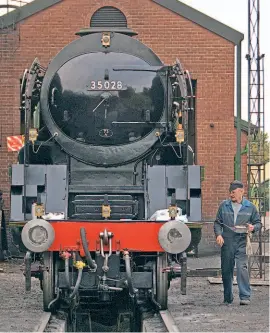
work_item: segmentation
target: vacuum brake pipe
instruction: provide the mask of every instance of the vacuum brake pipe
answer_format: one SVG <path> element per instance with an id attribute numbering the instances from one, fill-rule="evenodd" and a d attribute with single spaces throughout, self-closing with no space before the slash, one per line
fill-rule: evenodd
<path id="1" fill-rule="evenodd" d="M 72 288 L 70 287 L 70 283 L 69 268 L 69 258 L 65 258 L 65 276 L 66 282 L 68 289 Z"/>
<path id="2" fill-rule="evenodd" d="M 67 286 L 70 291 L 71 288 L 70 283 L 69 266 L 69 262 L 71 255 L 71 253 L 67 251 L 65 251 L 60 254 L 60 255 L 65 262 L 65 281 Z"/>
<path id="3" fill-rule="evenodd" d="M 132 282 L 131 273 L 130 258 L 129 253 L 128 251 L 124 251 L 124 257 L 126 270 L 127 280 L 129 291 L 129 293 L 131 297 L 135 297 L 135 291 Z"/>
<path id="4" fill-rule="evenodd" d="M 87 262 L 90 268 L 92 269 L 96 269 L 97 267 L 97 265 L 92 258 L 89 249 L 88 251 L 88 247 L 86 237 L 86 232 L 85 228 L 81 228 L 80 231 L 81 238 L 83 247 L 86 257 Z"/>
<path id="5" fill-rule="evenodd" d="M 31 260 L 32 262 L 31 252 L 29 251 L 28 250 L 25 256 L 25 287 L 26 291 L 30 291 L 31 289 Z"/>

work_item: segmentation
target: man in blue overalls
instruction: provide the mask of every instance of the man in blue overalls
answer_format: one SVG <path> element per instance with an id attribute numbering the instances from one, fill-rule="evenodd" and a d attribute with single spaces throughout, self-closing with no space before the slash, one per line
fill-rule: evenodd
<path id="1" fill-rule="evenodd" d="M 243 198 L 244 191 L 243 184 L 239 181 L 233 181 L 229 186 L 230 199 L 222 202 L 219 207 L 214 225 L 214 231 L 217 243 L 221 248 L 221 262 L 222 278 L 224 290 L 224 303 L 229 304 L 233 303 L 233 281 L 235 261 L 236 261 L 237 276 L 237 280 L 239 291 L 240 305 L 248 305 L 250 302 L 250 298 L 251 292 L 250 287 L 248 267 L 248 260 L 246 252 L 246 247 L 247 231 L 254 233 L 260 230 L 261 226 L 261 219 L 255 206 L 249 201 Z M 244 233 L 239 233 L 235 231 L 239 229 L 240 224 L 242 226 L 246 226 Z"/>

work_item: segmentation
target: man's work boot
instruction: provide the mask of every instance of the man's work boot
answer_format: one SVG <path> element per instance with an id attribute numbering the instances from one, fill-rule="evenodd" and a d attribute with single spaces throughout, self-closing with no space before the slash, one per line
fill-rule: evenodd
<path id="1" fill-rule="evenodd" d="M 240 300 L 240 305 L 249 305 L 250 304 L 250 300 L 248 299 L 244 299 L 246 300 Z"/>

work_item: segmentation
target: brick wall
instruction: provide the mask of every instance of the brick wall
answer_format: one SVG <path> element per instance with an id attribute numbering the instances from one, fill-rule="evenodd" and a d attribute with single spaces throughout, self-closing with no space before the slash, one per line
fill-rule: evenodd
<path id="1" fill-rule="evenodd" d="M 2 126 L 0 154 L 0 187 L 4 193 L 4 198 L 8 199 L 9 188 L 7 172 L 7 166 L 16 160 L 16 153 L 7 153 L 6 144 L 6 136 L 19 133 L 19 78 L 25 68 L 29 67 L 36 56 L 43 66 L 47 66 L 48 62 L 67 44 L 78 37 L 73 34 L 84 27 L 89 26 L 90 19 L 95 10 L 105 5 L 114 6 L 120 9 L 126 15 L 129 27 L 138 33 L 137 38 L 150 47 L 166 64 L 172 64 L 178 57 L 185 68 L 189 70 L 193 78 L 197 79 L 197 138 L 198 164 L 205 166 L 205 180 L 203 184 L 203 215 L 205 219 L 214 218 L 219 202 L 227 196 L 228 183 L 233 180 L 236 133 L 234 126 L 234 45 L 211 32 L 148 0 L 82 0 L 78 2 L 71 0 L 64 1 L 30 17 L 17 26 L 19 37 L 14 48 L 14 36 L 0 35 L 2 46 L 0 56 L 0 89 L 1 93 L 0 120 Z M 214 123 L 214 127 L 210 128 L 210 123 Z"/>
<path id="2" fill-rule="evenodd" d="M 216 243 L 213 226 L 213 222 L 205 222 L 202 229 L 202 237 L 201 241 L 199 245 L 199 255 L 208 254 L 210 251 L 210 253 L 217 252 L 221 249 L 220 248 Z"/>

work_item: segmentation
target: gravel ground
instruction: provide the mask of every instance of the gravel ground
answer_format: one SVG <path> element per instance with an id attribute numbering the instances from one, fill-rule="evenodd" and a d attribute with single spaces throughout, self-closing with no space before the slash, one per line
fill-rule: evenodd
<path id="1" fill-rule="evenodd" d="M 39 318 L 43 312 L 42 305 L 41 291 L 39 287 L 39 281 L 36 279 L 32 279 L 32 288 L 31 293 L 25 293 L 24 277 L 20 269 L 21 261 L 12 260 L 12 262 L 6 263 L 0 263 L 0 267 L 5 271 L 0 274 L 1 289 L 0 287 L 0 332 L 30 332 L 34 330 Z"/>
<path id="2" fill-rule="evenodd" d="M 210 284 L 206 278 L 190 278 L 188 282 L 188 295 L 181 295 L 179 291 L 179 281 L 175 280 L 171 285 L 169 303 L 169 309 L 178 327 L 180 332 L 269 332 L 269 289 L 265 286 L 259 286 L 253 287 L 253 294 L 251 306 L 240 306 L 237 290 L 237 286 L 234 286 L 234 303 L 229 306 L 223 305 L 223 290 L 222 285 L 215 284 Z"/>
<path id="3" fill-rule="evenodd" d="M 226 306 L 222 304 L 223 298 L 223 292 L 222 285 L 218 284 L 210 284 L 206 278 L 197 278 L 189 277 L 187 283 L 187 295 L 181 295 L 180 290 L 180 283 L 179 279 L 173 280 L 169 292 L 169 308 L 175 320 L 180 332 L 269 332 L 269 287 L 265 286 L 252 286 L 253 293 L 251 306 L 240 306 L 239 302 L 237 286 L 234 284 L 234 293 L 235 299 L 234 304 L 230 306 Z M 4 268 L 4 272 L 0 274 L 1 285 L 0 292 L 0 332 L 29 332 L 33 331 L 42 312 L 42 295 L 39 285 L 39 281 L 33 278 L 32 281 L 32 290 L 29 294 L 24 291 L 24 277 L 20 269 L 21 261 L 12 260 L 11 262 L 5 263 L 0 263 L 0 268 Z M 199 258 L 188 258 L 188 268 L 192 269 L 201 268 L 220 268 L 220 260 L 218 255 L 214 256 Z"/>
<path id="4" fill-rule="evenodd" d="M 250 306 L 239 306 L 238 286 L 234 284 L 234 303 L 229 306 L 223 305 L 223 288 L 222 284 L 210 284 L 206 278 L 200 277 L 189 277 L 187 281 L 187 295 L 181 295 L 180 288 L 180 279 L 173 280 L 169 292 L 169 309 L 178 327 L 180 332 L 269 332 L 269 286 L 252 286 L 252 297 Z M 188 258 L 188 266 L 190 269 L 201 268 L 220 268 L 220 258 L 218 255 L 204 258 Z"/>

